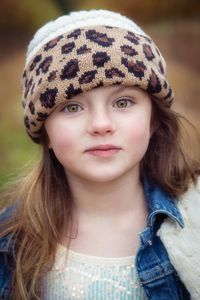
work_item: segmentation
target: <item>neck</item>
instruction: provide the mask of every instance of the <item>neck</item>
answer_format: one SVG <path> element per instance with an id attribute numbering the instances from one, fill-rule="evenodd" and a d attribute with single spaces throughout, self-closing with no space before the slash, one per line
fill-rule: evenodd
<path id="1" fill-rule="evenodd" d="M 68 174 L 68 179 L 73 199 L 72 215 L 73 219 L 66 233 L 64 228 L 61 238 L 61 243 L 67 247 L 79 252 L 94 253 L 101 253 L 100 255 L 107 256 L 108 253 L 116 253 L 116 256 L 127 255 L 134 252 L 138 248 L 139 242 L 138 233 L 146 227 L 147 213 L 146 200 L 144 194 L 143 187 L 138 176 L 134 176 L 133 172 L 128 173 L 115 180 L 107 182 L 89 182 L 79 178 L 74 178 Z"/>
<path id="2" fill-rule="evenodd" d="M 68 175 L 68 179 L 72 195 L 73 195 L 73 204 L 74 213 L 78 215 L 86 215 L 89 217 L 106 217 L 115 219 L 115 218 L 135 212 L 135 213 L 146 210 L 146 203 L 144 194 L 143 187 L 140 181 L 139 176 L 130 176 L 134 174 L 127 174 L 115 180 L 108 182 L 93 182 L 85 180 L 81 178 L 74 178 L 72 174 Z"/>

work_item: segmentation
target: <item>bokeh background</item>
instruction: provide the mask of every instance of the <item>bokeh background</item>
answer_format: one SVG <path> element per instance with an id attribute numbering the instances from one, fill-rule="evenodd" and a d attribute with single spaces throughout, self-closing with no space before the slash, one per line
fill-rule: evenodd
<path id="1" fill-rule="evenodd" d="M 46 22 L 63 14 L 74 10 L 95 8 L 110 9 L 126 15 L 136 21 L 154 40 L 166 58 L 168 69 L 168 76 L 176 95 L 176 100 L 173 106 L 175 110 L 190 119 L 200 132 L 200 60 L 199 56 L 200 50 L 200 0 L 125 0 L 121 1 L 97 0 L 76 1 L 58 0 L 0 0 L 0 144 L 0 188 L 4 187 L 10 180 L 23 171 L 26 166 L 33 164 L 39 155 L 39 147 L 31 142 L 25 133 L 23 125 L 22 115 L 20 81 L 24 65 L 24 61 L 27 45 L 36 30 Z M 200 151 L 197 145 L 197 151 Z"/>

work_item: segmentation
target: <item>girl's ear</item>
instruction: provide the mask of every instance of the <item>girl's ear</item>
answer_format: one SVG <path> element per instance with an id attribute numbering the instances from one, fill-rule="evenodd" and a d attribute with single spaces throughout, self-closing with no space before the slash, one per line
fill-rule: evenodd
<path id="1" fill-rule="evenodd" d="M 154 118 L 151 123 L 150 130 L 150 135 L 152 136 L 153 133 L 159 128 L 160 124 L 158 119 L 156 118 Z"/>
<path id="2" fill-rule="evenodd" d="M 52 149 L 52 146 L 50 140 L 48 138 L 48 149 Z"/>
<path id="3" fill-rule="evenodd" d="M 42 131 L 41 137 L 42 135 L 43 138 L 43 140 L 44 144 L 49 148 L 47 149 L 52 149 L 52 146 L 48 135 L 46 130 L 45 126 L 43 126 Z"/>
<path id="4" fill-rule="evenodd" d="M 151 137 L 155 131 L 159 128 L 160 124 L 159 120 L 156 114 L 154 107 L 153 108 L 151 117 L 150 132 Z"/>
<path id="5" fill-rule="evenodd" d="M 157 110 L 153 99 L 152 100 L 152 106 L 151 119 L 150 123 L 151 121 L 150 128 L 150 136 L 152 136 L 155 131 L 160 127 L 160 122 L 158 116 Z"/>

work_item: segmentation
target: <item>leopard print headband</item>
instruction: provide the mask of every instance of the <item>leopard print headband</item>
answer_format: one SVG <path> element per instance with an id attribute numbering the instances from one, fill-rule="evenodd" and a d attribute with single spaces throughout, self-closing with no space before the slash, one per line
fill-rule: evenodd
<path id="1" fill-rule="evenodd" d="M 37 50 L 29 55 L 22 79 L 24 118 L 24 122 L 27 132 L 35 143 L 39 143 L 43 124 L 45 120 L 56 107 L 74 96 L 100 86 L 107 86 L 117 84 L 121 84 L 127 86 L 137 86 L 141 88 L 162 101 L 164 105 L 170 107 L 173 99 L 173 93 L 166 79 L 166 67 L 164 59 L 156 46 L 150 37 L 132 30 L 128 26 L 125 30 L 124 26 L 115 26 L 115 22 L 112 22 L 113 26 L 101 24 L 82 25 L 77 28 L 57 34 L 51 39 L 39 46 Z"/>

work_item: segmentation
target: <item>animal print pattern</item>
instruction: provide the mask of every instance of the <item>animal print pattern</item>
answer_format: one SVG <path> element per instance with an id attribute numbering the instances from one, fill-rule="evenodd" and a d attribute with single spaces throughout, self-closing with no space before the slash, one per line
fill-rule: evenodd
<path id="1" fill-rule="evenodd" d="M 23 94 L 24 122 L 27 131 L 30 136 L 36 143 L 40 143 L 40 136 L 42 127 L 45 120 L 56 107 L 74 96 L 100 86 L 107 86 L 116 84 L 120 84 L 128 86 L 138 86 L 160 99 L 166 106 L 170 106 L 173 99 L 173 93 L 166 79 L 166 68 L 164 59 L 153 41 L 149 38 L 120 28 L 108 26 L 90 26 L 74 30 L 58 36 L 44 45 L 35 55 L 25 68 L 22 80 Z"/>

